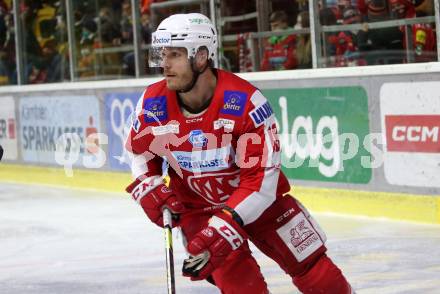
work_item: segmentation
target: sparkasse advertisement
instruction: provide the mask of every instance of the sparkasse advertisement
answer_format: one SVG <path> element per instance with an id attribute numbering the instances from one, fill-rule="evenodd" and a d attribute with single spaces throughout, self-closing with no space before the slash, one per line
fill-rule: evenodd
<path id="1" fill-rule="evenodd" d="M 17 160 L 17 136 L 16 127 L 15 106 L 13 97 L 9 96 L 0 97 L 0 144 L 4 150 L 4 154 L 3 159 L 8 160 Z"/>
<path id="2" fill-rule="evenodd" d="M 73 164 L 80 165 L 84 156 L 93 154 L 99 151 L 95 148 L 86 148 L 86 138 L 92 135 L 99 133 L 99 124 L 100 120 L 99 109 L 99 100 L 94 96 L 40 96 L 36 97 L 22 97 L 19 102 L 20 118 L 21 152 L 25 162 L 52 164 L 57 164 L 55 153 L 60 144 L 66 145 L 60 150 L 64 150 L 67 154 L 74 154 L 77 150 L 78 157 Z M 71 134 L 67 137 L 73 140 L 59 141 L 66 134 Z M 75 145 L 74 138 L 78 138 L 79 142 Z"/>

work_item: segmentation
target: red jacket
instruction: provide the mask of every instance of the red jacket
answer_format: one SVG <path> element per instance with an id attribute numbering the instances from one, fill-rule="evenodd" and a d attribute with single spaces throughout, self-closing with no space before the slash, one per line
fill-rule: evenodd
<path id="1" fill-rule="evenodd" d="M 413 47 L 414 45 L 415 61 L 418 62 L 428 62 L 437 60 L 436 51 L 436 37 L 435 32 L 431 24 L 412 24 Z"/>
<path id="2" fill-rule="evenodd" d="M 296 68 L 297 64 L 296 51 L 296 37 L 293 35 L 282 37 L 278 37 L 278 40 L 276 42 L 274 37 L 268 39 L 267 43 L 264 49 L 264 54 L 260 69 L 264 71 L 275 70 L 292 69 Z"/>

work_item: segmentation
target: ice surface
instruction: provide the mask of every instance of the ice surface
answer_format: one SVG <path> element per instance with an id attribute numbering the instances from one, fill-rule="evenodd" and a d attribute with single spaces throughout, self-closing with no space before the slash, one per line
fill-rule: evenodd
<path id="1" fill-rule="evenodd" d="M 165 260 L 162 230 L 150 224 L 137 204 L 124 194 L 74 190 L 50 187 L 0 183 L 0 293 L 14 294 L 35 293 L 65 294 L 74 293 L 166 293 Z M 326 214 L 314 214 L 328 235 L 329 254 L 342 269 L 358 293 L 390 294 L 395 293 L 440 293 L 440 226 Z M 256 251 L 255 255 L 264 273 L 272 293 L 298 293 L 291 284 L 290 278 L 283 273 L 274 262 Z M 207 282 L 191 282 L 180 276 L 181 262 L 185 256 L 180 237 L 174 234 L 177 293 L 220 293 Z"/>

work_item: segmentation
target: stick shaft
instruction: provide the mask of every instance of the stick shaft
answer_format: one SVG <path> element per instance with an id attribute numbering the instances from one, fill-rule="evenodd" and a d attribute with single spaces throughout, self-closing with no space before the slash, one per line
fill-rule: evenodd
<path id="1" fill-rule="evenodd" d="M 175 287 L 174 263 L 173 249 L 172 230 L 172 221 L 171 212 L 165 208 L 163 212 L 164 229 L 165 237 L 166 260 L 167 280 L 167 284 L 168 294 L 176 294 Z"/>

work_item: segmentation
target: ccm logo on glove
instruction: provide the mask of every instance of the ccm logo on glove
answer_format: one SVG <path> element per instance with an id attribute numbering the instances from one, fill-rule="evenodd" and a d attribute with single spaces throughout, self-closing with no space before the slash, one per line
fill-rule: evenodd
<path id="1" fill-rule="evenodd" d="M 135 201 L 139 203 L 151 221 L 159 226 L 163 227 L 163 219 L 162 210 L 166 207 L 170 210 L 173 215 L 173 226 L 179 225 L 175 216 L 184 212 L 184 206 L 177 198 L 175 194 L 166 186 L 162 184 L 157 185 L 156 187 L 152 186 L 153 181 L 145 181 L 141 182 L 138 180 L 127 187 L 126 191 L 130 193 Z"/>
<path id="2" fill-rule="evenodd" d="M 230 216 L 223 213 L 219 213 L 211 218 L 207 227 L 201 230 L 188 244 L 187 249 L 191 256 L 185 260 L 182 271 L 184 276 L 191 277 L 191 280 L 200 280 L 205 279 L 217 268 L 223 264 L 229 254 L 241 246 L 244 242 L 246 233 L 243 230 Z"/>

